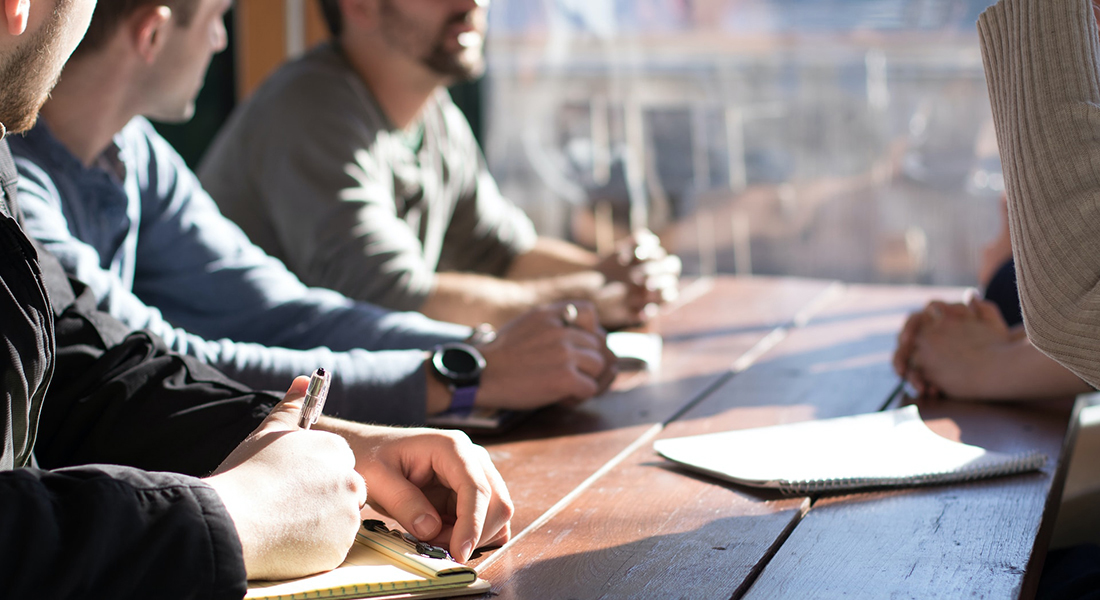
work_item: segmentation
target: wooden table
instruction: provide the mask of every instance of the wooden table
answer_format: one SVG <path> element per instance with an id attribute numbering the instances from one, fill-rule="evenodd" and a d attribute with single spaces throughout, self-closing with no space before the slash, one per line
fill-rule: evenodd
<path id="1" fill-rule="evenodd" d="M 1012 598 L 1033 596 L 1052 529 L 1075 428 L 1074 403 L 999 405 L 939 401 L 921 403 L 921 414 L 940 435 L 1002 451 L 1039 450 L 1051 457 L 1041 472 L 965 484 L 825 497 L 785 497 L 688 474 L 672 467 L 651 450 L 654 439 L 872 412 L 906 401 L 888 364 L 903 317 L 932 298 L 959 299 L 961 290 L 886 286 L 847 286 L 836 282 L 783 278 L 724 278 L 694 282 L 652 325 L 666 340 L 660 371 L 621 376 L 611 392 L 576 409 L 545 410 L 504 437 L 482 439 L 505 478 L 517 507 L 511 543 L 476 556 L 473 562 L 498 598 L 618 598 L 957 597 Z"/>

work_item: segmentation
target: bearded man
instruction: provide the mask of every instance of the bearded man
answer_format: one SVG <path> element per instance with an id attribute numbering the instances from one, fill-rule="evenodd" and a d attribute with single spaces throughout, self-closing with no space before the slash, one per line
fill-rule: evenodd
<path id="1" fill-rule="evenodd" d="M 453 103 L 444 87 L 479 76 L 484 70 L 483 46 L 488 0 L 320 0 L 333 40 L 281 68 L 239 109 L 209 151 L 198 174 L 224 214 L 241 226 L 255 243 L 282 261 L 308 284 L 334 289 L 348 296 L 398 310 L 417 310 L 432 318 L 475 326 L 483 322 L 499 325 L 542 303 L 584 299 L 594 302 L 605 328 L 641 323 L 657 304 L 674 296 L 680 270 L 679 259 L 667 255 L 654 235 L 641 233 L 622 241 L 614 253 L 601 257 L 570 243 L 538 236 L 526 215 L 499 192 L 464 116 Z"/>

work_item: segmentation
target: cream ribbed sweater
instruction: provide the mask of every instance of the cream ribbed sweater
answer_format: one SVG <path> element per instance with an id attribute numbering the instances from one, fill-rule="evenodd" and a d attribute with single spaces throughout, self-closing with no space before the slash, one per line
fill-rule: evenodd
<path id="1" fill-rule="evenodd" d="M 1034 345 L 1094 386 L 1100 386 L 1100 46 L 1091 0 L 1003 0 L 980 15 L 978 24 L 988 85 L 1009 201 L 1009 219 L 1023 311 L 1028 334 Z"/>

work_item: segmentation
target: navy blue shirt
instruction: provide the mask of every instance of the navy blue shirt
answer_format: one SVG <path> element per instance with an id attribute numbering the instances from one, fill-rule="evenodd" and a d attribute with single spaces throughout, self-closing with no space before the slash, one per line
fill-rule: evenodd
<path id="1" fill-rule="evenodd" d="M 42 121 L 24 137 L 10 140 L 20 174 L 19 191 L 28 233 L 56 255 L 68 272 L 91 287 L 101 309 L 134 329 L 146 329 L 164 339 L 171 349 L 211 364 L 242 383 L 261 389 L 286 390 L 293 378 L 323 367 L 335 373 L 326 412 L 351 419 L 392 424 L 422 423 L 425 416 L 424 350 L 442 342 L 461 340 L 471 333 L 467 327 L 433 321 L 420 314 L 393 312 L 349 299 L 333 291 L 307 287 L 280 262 L 253 245 L 238 227 L 225 218 L 177 153 L 143 118 L 135 118 L 114 139 L 114 143 L 91 168 L 85 166 L 53 137 Z"/>

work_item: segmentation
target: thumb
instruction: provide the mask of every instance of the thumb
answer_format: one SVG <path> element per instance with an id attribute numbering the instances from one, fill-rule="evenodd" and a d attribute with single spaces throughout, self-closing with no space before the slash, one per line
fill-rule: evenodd
<path id="1" fill-rule="evenodd" d="M 1002 324 L 1004 320 L 1000 310 L 995 303 L 984 300 L 975 301 L 975 309 L 979 318 L 984 321 L 995 324 Z"/>
<path id="2" fill-rule="evenodd" d="M 272 410 L 257 430 L 257 433 L 275 431 L 290 431 L 297 430 L 302 406 L 302 401 L 308 388 L 309 378 L 304 376 L 300 376 L 295 378 L 283 399 Z"/>

